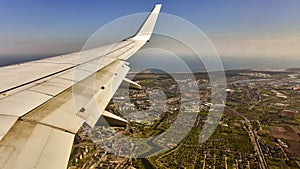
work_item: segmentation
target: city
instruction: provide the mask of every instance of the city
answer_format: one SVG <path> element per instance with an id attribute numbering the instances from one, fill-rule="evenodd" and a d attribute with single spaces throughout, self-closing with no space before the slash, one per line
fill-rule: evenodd
<path id="1" fill-rule="evenodd" d="M 199 136 L 211 105 L 209 101 L 210 92 L 210 86 L 206 85 L 209 81 L 206 73 L 194 73 L 195 81 L 184 79 L 186 75 L 182 74 L 178 76 L 186 86 L 199 86 L 199 95 L 188 95 L 201 100 L 200 109 L 188 134 L 178 143 L 169 140 L 163 143 L 145 141 L 137 146 L 135 141 L 122 143 L 120 135 L 125 135 L 134 138 L 147 138 L 158 135 L 168 129 L 178 117 L 181 100 L 180 90 L 171 76 L 165 73 L 155 73 L 151 72 L 127 75 L 144 87 L 142 90 L 130 90 L 130 103 L 126 102 L 126 95 L 121 87 L 114 97 L 113 101 L 107 106 L 108 110 L 125 118 L 131 122 L 126 128 L 113 128 L 99 125 L 91 130 L 87 125 L 81 129 L 77 136 L 69 164 L 69 168 L 170 168 L 300 168 L 300 150 L 300 131 L 299 127 L 300 121 L 299 111 L 300 107 L 300 85 L 300 69 L 289 69 L 287 70 L 236 70 L 226 71 L 227 85 L 226 91 L 227 95 L 224 113 L 213 134 L 205 143 L 199 144 Z M 187 112 L 197 111 L 197 106 L 192 101 L 183 106 Z M 136 158 L 136 154 L 140 155 L 146 158 Z M 133 113 L 136 108 L 141 113 Z M 167 151 L 159 151 L 166 147 Z"/>

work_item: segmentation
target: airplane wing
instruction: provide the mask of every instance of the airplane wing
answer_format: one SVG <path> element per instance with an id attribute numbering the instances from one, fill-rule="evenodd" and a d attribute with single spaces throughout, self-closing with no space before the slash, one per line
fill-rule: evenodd
<path id="1" fill-rule="evenodd" d="M 35 168 L 50 169 L 67 168 L 69 158 L 75 134 L 85 121 L 89 126 L 94 126 L 102 114 L 113 125 L 125 125 L 127 121 L 104 110 L 106 106 L 124 79 L 127 73 L 130 69 L 126 60 L 140 49 L 150 38 L 157 19 L 161 6 L 159 3 L 154 8 L 145 21 L 137 33 L 133 36 L 111 46 L 109 51 L 100 57 L 98 53 L 106 49 L 100 47 L 88 50 L 84 58 L 77 60 L 79 53 L 75 53 L 34 61 L 19 64 L 0 68 L 0 168 L 6 169 L 15 168 Z M 93 102 L 97 102 L 98 107 L 97 111 L 92 108 Z M 80 101 L 74 106 L 74 97 Z M 98 66 L 99 57 L 103 60 Z M 95 71 L 95 64 L 97 68 Z"/>

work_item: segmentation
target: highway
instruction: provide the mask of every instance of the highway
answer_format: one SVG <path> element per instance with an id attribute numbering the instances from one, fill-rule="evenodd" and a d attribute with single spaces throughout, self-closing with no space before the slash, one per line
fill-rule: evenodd
<path id="1" fill-rule="evenodd" d="M 254 149 L 257 153 L 260 161 L 261 167 L 263 169 L 267 169 L 269 168 L 264 157 L 262 150 L 259 143 L 258 144 L 257 138 L 258 138 L 256 134 L 257 133 L 253 131 L 253 128 L 251 123 L 249 119 L 242 114 L 226 106 L 226 108 L 230 109 L 230 110 L 235 112 L 235 114 L 243 118 L 247 125 L 248 125 L 248 129 L 247 127 L 249 134 L 249 136 L 253 145 Z"/>

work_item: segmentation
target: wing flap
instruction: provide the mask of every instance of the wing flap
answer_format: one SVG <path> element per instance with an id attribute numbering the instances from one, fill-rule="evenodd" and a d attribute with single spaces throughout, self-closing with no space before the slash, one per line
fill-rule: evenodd
<path id="1" fill-rule="evenodd" d="M 118 60 L 106 67 L 97 73 L 90 83 L 92 83 L 96 80 L 97 88 L 92 89 L 87 85 L 83 83 L 89 83 L 88 80 L 82 82 L 77 85 L 73 86 L 73 91 L 77 92 L 76 93 L 75 98 L 81 100 L 76 102 L 82 105 L 76 105 L 78 111 L 77 115 L 92 127 L 95 125 L 105 108 L 108 103 L 122 82 L 129 69 L 126 62 Z M 92 91 L 94 93 L 87 94 Z M 82 87 L 86 85 L 88 87 Z M 94 106 L 97 105 L 97 107 Z"/>
<path id="2" fill-rule="evenodd" d="M 0 142 L 2 139 L 13 125 L 14 125 L 18 118 L 19 117 L 14 116 L 0 115 Z"/>
<path id="3" fill-rule="evenodd" d="M 102 114 L 104 118 L 109 125 L 109 126 L 114 127 L 126 127 L 127 123 L 127 120 L 124 119 L 114 114 L 107 111 L 104 111 L 103 114 Z"/>
<path id="4" fill-rule="evenodd" d="M 67 167 L 69 155 L 71 150 L 74 137 L 74 135 L 66 132 L 43 125 L 37 124 L 30 122 L 22 121 L 18 121 L 11 130 L 5 138 L 1 141 L 0 148 L 0 164 L 0 168 L 7 169 L 16 168 L 39 168 L 43 169 L 48 168 L 65 168 Z M 50 164 L 49 161 L 53 161 Z"/>

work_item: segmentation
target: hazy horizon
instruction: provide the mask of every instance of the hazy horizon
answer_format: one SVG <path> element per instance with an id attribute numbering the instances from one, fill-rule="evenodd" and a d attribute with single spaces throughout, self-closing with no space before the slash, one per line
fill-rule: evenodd
<path id="1" fill-rule="evenodd" d="M 221 61 L 225 70 L 250 69 L 281 69 L 296 68 L 300 68 L 300 57 L 292 57 L 288 59 L 284 56 L 270 56 L 264 57 L 254 56 L 256 57 L 250 56 L 241 56 L 243 57 L 235 56 L 230 56 L 220 56 Z M 158 55 L 154 56 L 142 56 L 138 54 L 134 56 L 128 60 L 130 64 L 131 69 L 130 71 L 132 72 L 154 67 L 163 68 L 170 71 L 180 72 L 187 70 L 177 65 L 181 64 L 175 59 L 172 59 L 172 56 L 167 56 L 163 57 Z M 4 66 L 16 64 L 55 56 L 59 55 L 12 55 L 8 56 L 0 55 L 0 66 Z M 195 59 L 194 57 L 184 56 L 179 57 L 188 64 L 186 65 L 193 71 L 205 71 L 204 67 L 199 59 Z"/>
<path id="2" fill-rule="evenodd" d="M 274 54 L 279 55 L 300 56 L 300 9 L 300 1 L 283 1 L 279 0 L 269 1 L 250 0 L 246 1 L 200 1 L 192 0 L 188 3 L 181 1 L 169 1 L 163 0 L 158 2 L 163 4 L 162 13 L 166 13 L 174 15 L 184 19 L 195 25 L 209 38 L 216 48 L 220 55 L 252 55 L 257 54 L 266 55 L 270 55 Z M 79 2 L 50 1 L 46 2 L 33 0 L 27 1 L 5 1 L 0 4 L 0 19 L 1 23 L 0 38 L 0 55 L 17 55 L 22 54 L 27 55 L 31 54 L 38 55 L 50 55 L 80 50 L 86 41 L 93 33 L 106 24 L 118 18 L 136 13 L 149 12 L 158 1 L 99 1 Z M 130 25 L 130 31 L 135 32 L 143 21 L 142 19 L 135 24 Z M 162 27 L 164 23 L 159 17 L 157 27 Z M 187 38 L 194 38 L 188 32 L 184 32 Z"/>

